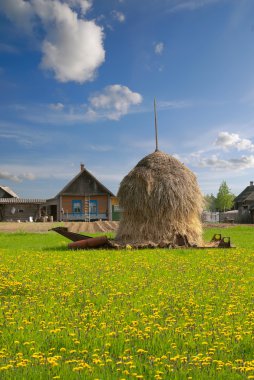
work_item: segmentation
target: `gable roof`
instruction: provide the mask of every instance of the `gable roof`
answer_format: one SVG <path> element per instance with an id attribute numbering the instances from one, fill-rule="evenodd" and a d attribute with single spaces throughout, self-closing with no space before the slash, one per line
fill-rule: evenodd
<path id="1" fill-rule="evenodd" d="M 17 194 L 8 187 L 6 186 L 1 186 L 0 184 L 0 189 L 1 189 L 12 197 L 17 198 L 19 198 Z"/>
<path id="2" fill-rule="evenodd" d="M 68 188 L 69 187 L 80 177 L 85 173 L 86 174 L 92 178 L 99 186 L 105 193 L 107 193 L 112 196 L 116 196 L 108 189 L 96 178 L 86 169 L 84 168 L 82 168 L 78 174 L 69 182 L 67 184 L 56 196 L 56 198 L 60 196 L 61 194 L 65 193 Z"/>
<path id="3" fill-rule="evenodd" d="M 240 203 L 241 203 L 247 200 L 249 201 L 253 201 L 254 199 L 254 185 L 249 185 L 235 198 L 235 202 Z"/>

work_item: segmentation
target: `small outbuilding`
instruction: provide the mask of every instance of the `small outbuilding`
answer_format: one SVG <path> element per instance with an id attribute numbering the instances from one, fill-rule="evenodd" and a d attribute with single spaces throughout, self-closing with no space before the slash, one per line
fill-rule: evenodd
<path id="1" fill-rule="evenodd" d="M 8 187 L 4 186 L 0 186 L 0 221 L 33 221 L 37 220 L 41 218 L 41 214 L 42 208 L 45 203 L 46 199 L 25 199 L 21 198 L 13 191 Z"/>

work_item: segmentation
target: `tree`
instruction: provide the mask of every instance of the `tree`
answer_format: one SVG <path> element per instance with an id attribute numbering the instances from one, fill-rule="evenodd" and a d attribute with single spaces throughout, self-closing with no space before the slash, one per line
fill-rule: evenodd
<path id="1" fill-rule="evenodd" d="M 204 209 L 207 211 L 215 211 L 216 209 L 216 200 L 215 196 L 211 193 L 210 195 L 208 194 L 207 193 L 204 197 Z"/>
<path id="2" fill-rule="evenodd" d="M 216 205 L 216 209 L 219 211 L 224 211 L 232 209 L 234 202 L 235 195 L 231 193 L 231 192 L 226 182 L 227 181 L 223 181 L 220 186 L 218 191 L 215 203 Z"/>

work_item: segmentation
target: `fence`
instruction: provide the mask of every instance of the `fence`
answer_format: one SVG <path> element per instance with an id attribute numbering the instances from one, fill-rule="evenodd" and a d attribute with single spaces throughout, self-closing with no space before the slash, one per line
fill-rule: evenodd
<path id="1" fill-rule="evenodd" d="M 221 222 L 228 223 L 238 223 L 238 211 L 236 210 L 231 210 L 233 211 L 223 212 L 214 212 L 204 211 L 202 214 L 202 221 L 205 223 L 217 223 Z"/>
<path id="2" fill-rule="evenodd" d="M 213 223 L 220 222 L 220 213 L 218 212 L 212 212 L 204 211 L 202 214 L 202 221 L 204 222 Z"/>
<path id="3" fill-rule="evenodd" d="M 108 220 L 108 217 L 106 213 L 89 214 L 85 213 L 65 213 L 63 214 L 62 215 L 62 221 L 88 221 L 86 222 L 97 220 Z"/>

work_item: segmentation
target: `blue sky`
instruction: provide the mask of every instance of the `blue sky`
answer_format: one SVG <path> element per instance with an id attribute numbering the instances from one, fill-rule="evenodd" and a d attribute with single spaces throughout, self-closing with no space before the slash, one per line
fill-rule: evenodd
<path id="1" fill-rule="evenodd" d="M 11 187 L 19 196 L 33 198 L 52 198 L 78 173 L 81 162 L 115 194 L 121 180 L 140 159 L 155 150 L 154 132 L 153 99 L 157 100 L 160 150 L 175 156 L 195 172 L 202 192 L 216 194 L 222 181 L 226 180 L 233 193 L 238 194 L 254 179 L 254 6 L 253 0 L 31 0 L 0 0 L 0 184 Z"/>

